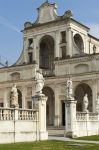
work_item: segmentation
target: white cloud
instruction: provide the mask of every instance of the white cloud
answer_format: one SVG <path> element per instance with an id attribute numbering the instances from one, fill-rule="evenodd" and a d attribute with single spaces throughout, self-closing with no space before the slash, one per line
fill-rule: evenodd
<path id="1" fill-rule="evenodd" d="M 7 19 L 7 18 L 0 16 L 0 24 L 4 25 L 5 27 L 10 28 L 10 29 L 19 33 L 20 33 L 20 30 L 8 20 Z"/>

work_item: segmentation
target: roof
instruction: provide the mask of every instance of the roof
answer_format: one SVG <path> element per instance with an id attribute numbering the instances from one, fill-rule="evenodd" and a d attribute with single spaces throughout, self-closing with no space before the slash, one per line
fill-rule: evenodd
<path id="1" fill-rule="evenodd" d="M 98 41 L 99 43 L 99 39 L 98 38 L 93 36 L 93 35 L 88 34 L 89 37 L 94 39 Z"/>

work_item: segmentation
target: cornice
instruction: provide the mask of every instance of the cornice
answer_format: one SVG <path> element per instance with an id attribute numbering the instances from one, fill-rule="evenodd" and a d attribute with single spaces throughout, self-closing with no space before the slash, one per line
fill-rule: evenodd
<path id="1" fill-rule="evenodd" d="M 99 39 L 96 37 L 92 35 L 88 34 L 89 37 L 99 42 Z"/>
<path id="2" fill-rule="evenodd" d="M 75 58 L 72 57 L 68 59 L 60 60 L 54 61 L 55 65 L 57 64 L 61 65 L 66 64 L 70 64 L 74 63 L 85 62 L 95 60 L 99 60 L 99 54 L 91 54 L 91 55 L 80 57 L 75 57 L 77 58 L 73 57 Z"/>
<path id="3" fill-rule="evenodd" d="M 43 27 L 43 28 L 47 26 L 49 27 L 54 24 L 54 25 L 57 24 L 55 25 L 60 24 L 65 21 L 66 22 L 75 22 L 77 24 L 81 26 L 89 31 L 89 28 L 83 24 L 73 18 L 64 18 L 63 16 L 59 16 L 59 17 L 56 18 L 58 19 L 48 22 L 44 23 L 40 23 L 36 24 L 37 23 L 32 24 L 32 26 L 28 27 L 23 29 L 22 32 L 25 32 L 29 30 L 37 28 L 37 30 L 39 26 L 40 28 Z"/>
<path id="4" fill-rule="evenodd" d="M 12 66 L 8 67 L 0 68 L 0 73 L 9 72 L 13 72 L 17 71 L 15 72 L 19 71 L 33 69 L 36 65 L 37 64 L 32 64 L 30 65 L 21 65 L 17 66 L 19 65 L 15 66 Z"/>
<path id="5" fill-rule="evenodd" d="M 52 84 L 52 85 L 56 83 L 65 83 L 66 79 L 70 77 L 70 75 L 72 79 L 75 78 L 80 79 L 78 80 L 82 80 L 83 76 L 85 78 L 83 79 L 87 81 L 90 80 L 95 80 L 95 79 L 99 80 L 99 71 L 92 71 L 94 72 L 89 72 L 85 73 L 84 71 L 84 73 L 70 74 L 63 75 L 51 77 L 46 77 L 45 80 L 45 86 L 48 84 Z M 31 77 L 30 79 L 26 79 L 12 80 L 4 81 L 0 82 L 0 87 L 3 86 L 9 85 L 9 86 L 13 84 L 14 83 L 15 83 L 19 85 L 21 84 L 21 85 L 25 84 L 23 85 L 28 85 L 29 84 L 34 85 L 35 83 L 35 79 L 34 81 Z"/>
<path id="6" fill-rule="evenodd" d="M 42 28 L 49 28 L 54 26 L 58 26 L 62 24 L 67 23 L 69 21 L 71 21 L 66 18 L 64 19 L 58 19 L 50 22 L 39 24 L 41 23 L 32 25 L 32 27 L 25 28 L 23 31 L 24 32 L 29 32 L 27 31 L 31 32 L 32 29 L 33 31 L 36 30 L 42 30 Z"/>
<path id="7" fill-rule="evenodd" d="M 69 74 L 65 75 L 55 76 L 56 77 L 52 79 L 50 78 L 46 78 L 46 82 L 45 86 L 51 84 L 65 84 L 66 80 L 70 77 L 71 77 L 73 81 L 92 81 L 93 79 L 93 81 L 97 79 L 98 81 L 99 79 L 99 71 L 95 72 L 94 70 L 93 72 L 81 73 L 73 74 Z"/>
<path id="8" fill-rule="evenodd" d="M 35 83 L 35 79 L 34 81 L 31 77 L 30 79 L 25 79 L 13 80 L 9 80 L 0 82 L 0 86 L 3 85 L 7 84 L 11 84 L 15 83 L 18 84 L 22 84 L 22 83 L 27 85 L 27 82 L 33 84 Z"/>

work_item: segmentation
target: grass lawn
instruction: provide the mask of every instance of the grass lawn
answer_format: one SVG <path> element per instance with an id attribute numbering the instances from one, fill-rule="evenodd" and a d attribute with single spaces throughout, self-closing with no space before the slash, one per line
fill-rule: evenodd
<path id="1" fill-rule="evenodd" d="M 99 135 L 96 135 L 92 136 L 88 136 L 76 138 L 79 140 L 86 140 L 95 141 L 99 141 Z"/>
<path id="2" fill-rule="evenodd" d="M 38 142 L 24 143 L 8 144 L 1 144 L 0 146 L 0 150 L 99 150 L 99 145 L 91 144 L 83 144 L 70 142 L 58 141 L 41 141 L 43 142 Z"/>

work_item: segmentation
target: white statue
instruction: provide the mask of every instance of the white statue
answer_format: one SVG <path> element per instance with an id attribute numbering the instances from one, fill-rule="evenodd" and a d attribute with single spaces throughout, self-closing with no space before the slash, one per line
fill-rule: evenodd
<path id="1" fill-rule="evenodd" d="M 17 90 L 16 85 L 15 83 L 12 87 L 11 92 L 11 107 L 18 107 L 18 94 Z"/>
<path id="2" fill-rule="evenodd" d="M 66 95 L 67 99 L 70 99 L 74 97 L 72 97 L 73 93 L 73 87 L 72 80 L 69 78 L 66 83 Z"/>
<path id="3" fill-rule="evenodd" d="M 44 79 L 42 73 L 42 71 L 40 69 L 36 71 L 35 79 L 36 81 L 36 94 L 38 95 L 42 94 L 42 90 L 44 86 Z"/>
<path id="4" fill-rule="evenodd" d="M 89 104 L 88 99 L 88 95 L 86 93 L 83 99 L 83 112 L 88 112 L 88 106 Z"/>
<path id="5" fill-rule="evenodd" d="M 99 95 L 97 95 L 96 104 L 96 112 L 99 113 Z"/>

